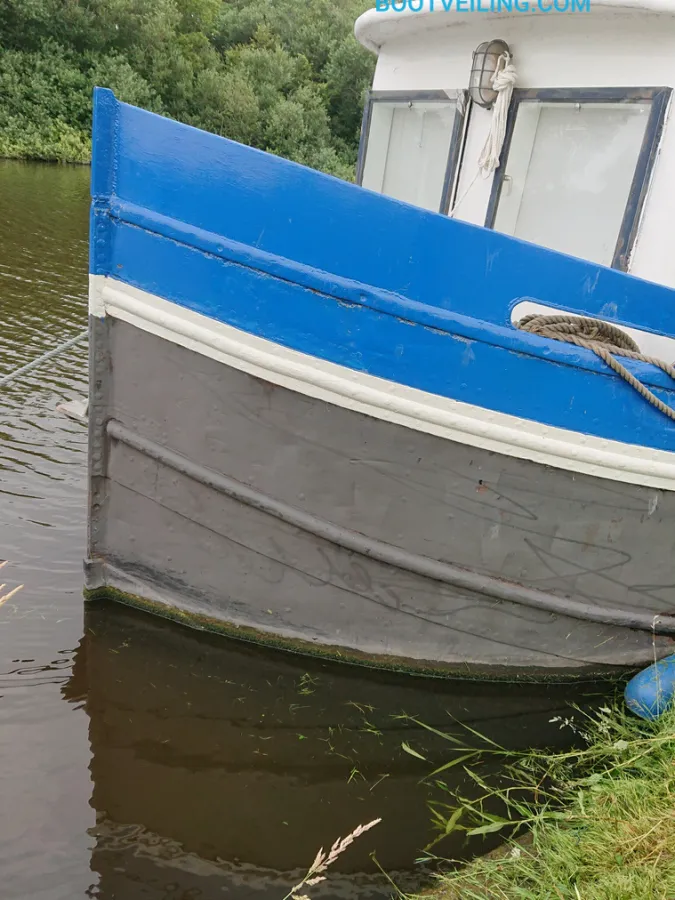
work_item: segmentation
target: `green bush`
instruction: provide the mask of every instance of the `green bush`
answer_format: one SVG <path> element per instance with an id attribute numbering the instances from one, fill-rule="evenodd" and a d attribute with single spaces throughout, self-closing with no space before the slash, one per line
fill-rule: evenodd
<path id="1" fill-rule="evenodd" d="M 101 0 L 0 0 L 0 156 L 79 162 L 90 160 L 91 95 L 94 85 L 112 88 L 120 99 L 345 178 L 353 177 L 363 99 L 372 77 L 375 59 L 358 45 L 352 34 L 354 18 L 370 4 L 363 0 Z"/>

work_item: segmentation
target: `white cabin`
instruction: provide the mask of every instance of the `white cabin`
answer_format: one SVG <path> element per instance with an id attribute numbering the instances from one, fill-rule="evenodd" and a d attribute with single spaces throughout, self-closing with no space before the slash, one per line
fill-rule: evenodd
<path id="1" fill-rule="evenodd" d="M 380 8 L 368 11 L 356 21 L 355 33 L 360 43 L 379 55 L 373 85 L 364 114 L 358 180 L 366 187 L 415 204 L 660 283 L 675 287 L 675 129 L 670 93 L 675 84 L 675 0 L 554 0 L 522 0 L 444 0 L 415 0 L 393 0 L 399 12 L 384 0 L 378 0 Z M 495 40 L 506 42 L 515 68 L 515 87 L 510 101 L 499 167 L 486 178 L 477 164 L 493 123 L 496 107 L 482 108 L 469 91 L 474 54 L 479 46 Z"/>

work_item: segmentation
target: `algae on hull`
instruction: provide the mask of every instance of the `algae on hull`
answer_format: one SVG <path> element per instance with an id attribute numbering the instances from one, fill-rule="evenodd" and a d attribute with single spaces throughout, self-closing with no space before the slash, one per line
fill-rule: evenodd
<path id="1" fill-rule="evenodd" d="M 290 638 L 246 626 L 231 624 L 221 619 L 163 604 L 111 586 L 105 585 L 94 588 L 84 588 L 83 593 L 87 601 L 112 601 L 136 608 L 195 629 L 300 655 L 399 673 L 427 677 L 471 681 L 503 683 L 582 684 L 606 681 L 612 683 L 625 679 L 635 672 L 635 668 L 600 667 L 577 675 L 543 673 L 536 675 L 517 672 L 506 668 L 501 676 L 492 671 L 483 678 L 469 667 L 455 668 L 421 660 L 413 664 L 409 659 L 400 659 L 390 656 L 369 655 L 337 646 L 315 644 L 300 639 Z"/>

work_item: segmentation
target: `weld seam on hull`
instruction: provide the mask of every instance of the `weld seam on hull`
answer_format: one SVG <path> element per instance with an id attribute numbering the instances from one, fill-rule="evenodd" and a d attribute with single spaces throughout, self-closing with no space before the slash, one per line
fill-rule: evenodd
<path id="1" fill-rule="evenodd" d="M 591 622 L 652 632 L 656 634 L 675 634 L 675 617 L 633 612 L 558 597 L 540 590 L 502 581 L 494 577 L 462 569 L 451 564 L 410 552 L 326 521 L 268 496 L 233 479 L 216 472 L 150 440 L 133 432 L 116 420 L 109 420 L 106 433 L 113 439 L 220 493 L 302 530 L 350 551 L 412 573 L 496 600 L 515 603 L 550 613 Z"/>

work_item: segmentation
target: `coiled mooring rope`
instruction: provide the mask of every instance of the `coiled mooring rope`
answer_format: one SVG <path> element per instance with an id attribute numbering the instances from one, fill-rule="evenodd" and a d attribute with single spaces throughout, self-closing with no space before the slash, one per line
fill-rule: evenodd
<path id="1" fill-rule="evenodd" d="M 530 314 L 516 323 L 516 327 L 533 334 L 569 343 L 591 350 L 641 395 L 646 400 L 662 413 L 675 421 L 675 410 L 662 401 L 623 366 L 615 357 L 616 355 L 638 360 L 658 367 L 675 381 L 675 366 L 658 358 L 642 354 L 636 342 L 625 332 L 613 325 L 598 319 L 564 315 L 550 315 Z"/>
<path id="2" fill-rule="evenodd" d="M 50 351 L 46 352 L 37 358 L 6 375 L 0 377 L 0 388 L 10 383 L 20 376 L 40 366 L 45 362 L 61 354 L 83 340 L 88 337 L 88 330 L 85 330 L 74 337 L 69 339 Z"/>

